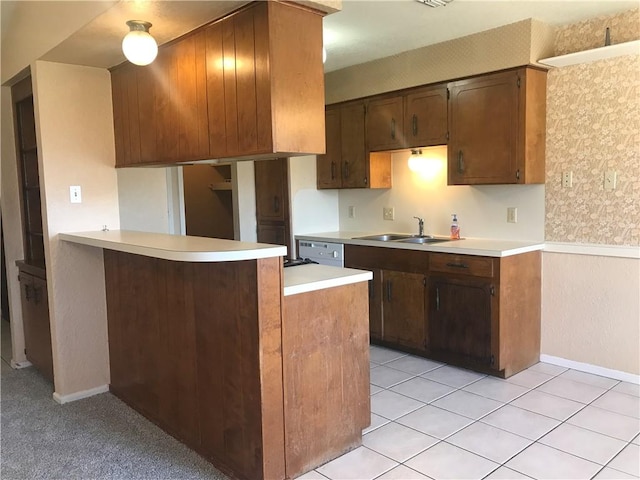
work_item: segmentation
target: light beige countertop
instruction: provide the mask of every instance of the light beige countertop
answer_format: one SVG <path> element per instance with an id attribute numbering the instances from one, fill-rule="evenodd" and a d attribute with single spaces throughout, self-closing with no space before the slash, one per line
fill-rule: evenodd
<path id="1" fill-rule="evenodd" d="M 331 242 L 355 245 L 403 249 L 445 253 L 499 257 L 505 257 L 544 249 L 544 242 L 472 238 L 466 238 L 438 243 L 424 244 L 414 244 L 391 241 L 363 240 L 355 237 L 359 237 L 384 233 L 397 233 L 395 232 L 371 232 L 337 231 L 298 235 L 294 238 L 301 240 Z M 407 237 L 414 233 L 406 233 Z"/>
<path id="2" fill-rule="evenodd" d="M 314 264 L 306 264 L 304 265 L 293 266 L 284 269 L 284 296 L 297 294 L 355 283 L 367 281 L 373 278 L 373 274 L 369 271 Z"/>
<path id="3" fill-rule="evenodd" d="M 281 246 L 221 239 L 120 230 L 99 231 L 60 233 L 59 238 L 66 241 L 86 245 L 168 260 L 187 262 L 222 262 L 248 260 L 283 256 L 287 254 L 287 246 Z"/>

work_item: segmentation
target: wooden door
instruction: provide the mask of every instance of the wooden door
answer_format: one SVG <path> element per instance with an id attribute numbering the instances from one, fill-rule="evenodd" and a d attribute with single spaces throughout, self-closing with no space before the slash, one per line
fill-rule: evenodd
<path id="1" fill-rule="evenodd" d="M 447 144 L 447 110 L 448 106 L 446 85 L 431 86 L 407 95 L 405 99 L 405 117 L 404 122 L 406 147 L 421 147 Z"/>
<path id="2" fill-rule="evenodd" d="M 368 161 L 365 149 L 365 110 L 364 103 L 360 102 L 341 106 L 341 133 L 342 147 L 341 151 L 342 165 L 342 188 L 364 188 L 368 186 Z"/>
<path id="3" fill-rule="evenodd" d="M 326 140 L 326 153 L 322 155 L 318 155 L 316 163 L 317 171 L 317 189 L 329 189 L 340 188 L 342 184 L 342 158 L 341 119 L 341 112 L 340 108 L 327 108 L 325 116 Z"/>
<path id="4" fill-rule="evenodd" d="M 517 183 L 517 177 L 519 129 L 519 87 L 518 72 L 511 71 L 478 77 L 449 84 L 450 94 L 449 127 L 450 137 L 448 149 L 448 184 L 500 184 Z"/>
<path id="5" fill-rule="evenodd" d="M 491 365 L 491 303 L 493 288 L 491 283 L 484 279 L 470 278 L 460 278 L 444 276 L 432 276 L 429 280 L 429 301 L 430 349 L 435 352 L 453 355 L 462 360 L 469 360 Z"/>
<path id="6" fill-rule="evenodd" d="M 369 101 L 367 106 L 366 129 L 367 146 L 369 151 L 375 151 L 388 150 L 402 148 L 404 144 L 403 111 L 403 98 L 399 96 L 397 97 L 387 98 Z"/>
<path id="7" fill-rule="evenodd" d="M 384 270 L 382 274 L 383 282 L 383 340 L 405 346 L 418 349 L 424 349 L 426 341 L 425 288 L 426 280 L 423 274 L 401 272 Z"/>

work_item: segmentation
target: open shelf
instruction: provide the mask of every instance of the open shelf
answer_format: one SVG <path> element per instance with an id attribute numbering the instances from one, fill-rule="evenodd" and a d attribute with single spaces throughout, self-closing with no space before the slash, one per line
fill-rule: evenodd
<path id="1" fill-rule="evenodd" d="M 561 67 L 579 64 L 588 63 L 595 61 L 627 55 L 636 55 L 640 54 L 640 40 L 636 40 L 628 42 L 607 46 L 592 49 L 538 60 L 538 63 L 549 66 L 556 67 Z"/>

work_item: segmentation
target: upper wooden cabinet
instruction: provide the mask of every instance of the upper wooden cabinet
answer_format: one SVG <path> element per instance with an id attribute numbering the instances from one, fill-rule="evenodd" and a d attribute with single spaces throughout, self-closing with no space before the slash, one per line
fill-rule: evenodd
<path id="1" fill-rule="evenodd" d="M 383 152 L 368 152 L 366 147 L 365 134 L 365 104 L 361 100 L 327 107 L 326 114 L 326 154 L 317 156 L 317 189 L 342 188 L 391 188 L 391 157 L 389 153 Z"/>
<path id="2" fill-rule="evenodd" d="M 405 144 L 404 137 L 403 121 L 404 117 L 403 112 L 403 96 L 395 96 L 395 97 L 375 99 L 368 101 L 366 121 L 366 130 L 367 146 L 370 151 L 390 150 L 402 148 Z"/>
<path id="3" fill-rule="evenodd" d="M 422 147 L 447 144 L 447 109 L 448 105 L 446 85 L 440 84 L 419 89 L 407 94 L 404 98 L 404 137 L 406 147 Z"/>
<path id="4" fill-rule="evenodd" d="M 490 74 L 450 83 L 448 163 L 448 184 L 455 185 L 544 183 L 546 93 L 546 72 L 532 68 L 523 68 Z"/>
<path id="5" fill-rule="evenodd" d="M 143 164 L 167 164 L 216 158 L 271 158 L 324 152 L 324 77 L 322 63 L 322 15 L 298 6 L 277 2 L 256 2 L 220 20 L 199 29 L 161 48 L 155 62 L 149 66 L 139 67 L 126 63 L 112 70 L 112 84 L 116 146 L 116 167 Z"/>

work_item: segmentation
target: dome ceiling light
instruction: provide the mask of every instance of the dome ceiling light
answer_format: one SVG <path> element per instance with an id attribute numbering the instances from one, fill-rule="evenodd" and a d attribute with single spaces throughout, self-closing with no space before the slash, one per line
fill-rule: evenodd
<path id="1" fill-rule="evenodd" d="M 156 57 L 158 52 L 158 48 L 156 40 L 149 34 L 149 28 L 153 25 L 147 21 L 135 20 L 130 20 L 125 23 L 129 26 L 130 32 L 124 38 L 122 42 L 122 47 L 124 55 L 131 63 L 142 66 L 151 64 Z"/>

